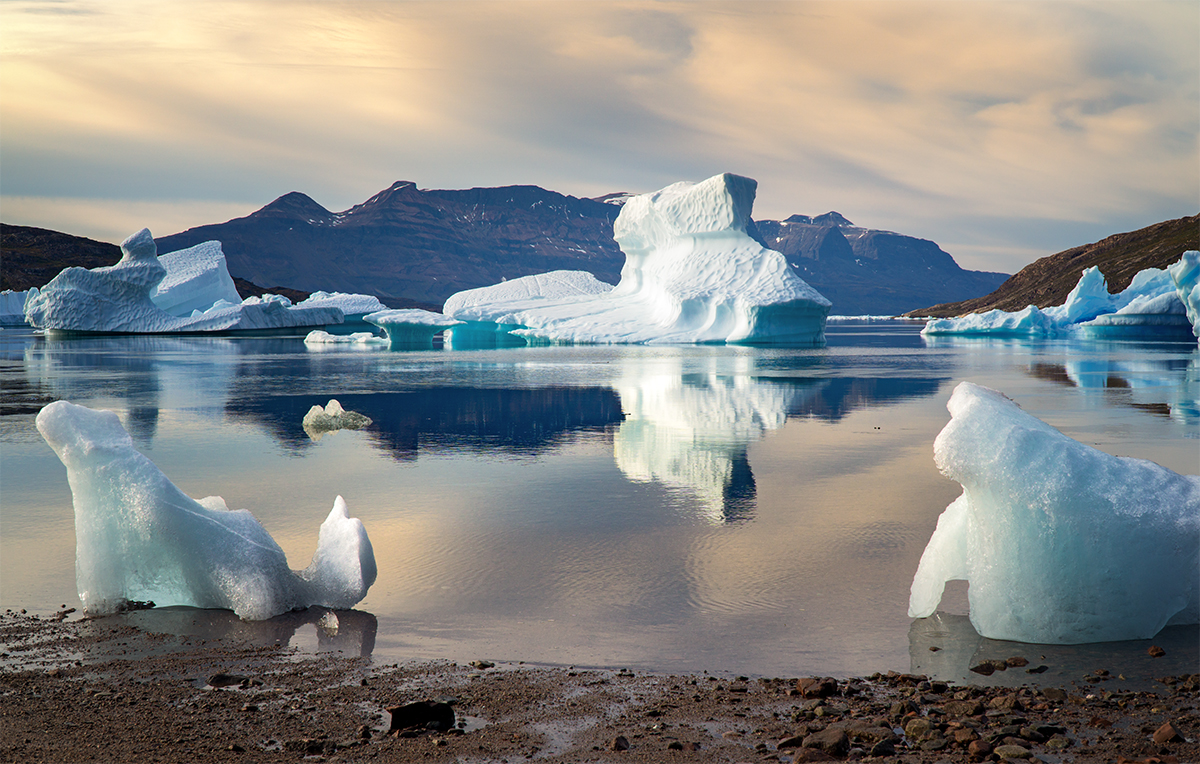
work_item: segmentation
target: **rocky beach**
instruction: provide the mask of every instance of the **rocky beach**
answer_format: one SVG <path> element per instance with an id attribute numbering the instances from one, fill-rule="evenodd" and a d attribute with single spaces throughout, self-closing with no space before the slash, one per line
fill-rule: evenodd
<path id="1" fill-rule="evenodd" d="M 1190 762 L 1200 760 L 1200 674 L 1159 677 L 1143 689 L 1123 689 L 1118 667 L 1102 668 L 1063 686 L 1035 685 L 1039 667 L 1023 656 L 981 662 L 972 668 L 983 684 L 959 685 L 896 672 L 853 678 L 659 674 L 613 668 L 549 667 L 476 661 L 387 663 L 349 651 L 311 652 L 238 640 L 160 634 L 134 627 L 129 616 L 87 618 L 66 609 L 48 617 L 9 611 L 0 618 L 0 755 L 4 762 L 625 762 L 746 762 L 875 761 L 924 763 L 1017 760 L 1052 762 Z M 1032 681 L 1020 687 L 986 686 L 987 674 L 1013 676 L 1021 671 Z"/>

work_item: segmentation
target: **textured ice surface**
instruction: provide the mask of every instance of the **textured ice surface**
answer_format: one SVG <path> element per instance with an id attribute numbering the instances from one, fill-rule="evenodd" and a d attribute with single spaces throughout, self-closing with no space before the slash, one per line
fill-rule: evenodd
<path id="1" fill-rule="evenodd" d="M 17 326 L 26 324 L 25 311 L 25 304 L 28 298 L 39 293 L 36 287 L 29 290 L 23 291 L 3 290 L 0 294 L 0 325 Z"/>
<path id="2" fill-rule="evenodd" d="M 1079 281 L 1062 305 L 1041 309 L 1031 305 L 1019 312 L 996 310 L 954 318 L 931 319 L 921 333 L 928 335 L 947 334 L 1045 337 L 1069 336 L 1090 337 L 1119 337 L 1177 335 L 1181 327 L 1188 326 L 1184 305 L 1168 271 L 1153 268 L 1140 271 L 1122 293 L 1109 294 L 1104 276 L 1096 266 L 1083 271 Z"/>
<path id="3" fill-rule="evenodd" d="M 1168 268 L 1169 275 L 1176 289 L 1177 295 L 1185 307 L 1186 315 L 1191 323 L 1195 335 L 1200 339 L 1200 251 L 1193 250 L 1184 253 L 1180 261 Z"/>
<path id="4" fill-rule="evenodd" d="M 308 298 L 296 305 L 301 308 L 318 307 L 335 307 L 339 309 L 348 317 L 360 317 L 366 314 L 388 309 L 377 297 L 372 295 L 317 291 L 312 293 Z"/>
<path id="5" fill-rule="evenodd" d="M 161 606 L 177 605 L 230 609 L 245 619 L 257 620 L 311 605 L 349 609 L 363 598 L 377 575 L 372 546 L 360 521 L 351 517 L 340 495 L 320 528 L 317 549 L 309 568 L 292 572 L 282 550 L 248 510 L 230 511 L 219 496 L 195 501 L 184 494 L 147 458 L 136 450 L 116 414 L 59 401 L 44 407 L 35 420 L 39 431 L 67 468 L 74 504 L 77 548 L 76 571 L 79 597 L 90 613 L 111 613 L 129 601 L 152 601 Z"/>
<path id="6" fill-rule="evenodd" d="M 1150 638 L 1168 623 L 1197 623 L 1200 611 L 1200 477 L 1179 475 L 1150 461 L 1108 455 L 1076 441 L 1026 413 L 1001 393 L 963 381 L 947 403 L 952 419 L 935 440 L 935 460 L 941 472 L 963 485 L 963 494 L 945 509 L 925 550 L 912 584 L 908 615 L 922 618 L 935 612 L 947 580 L 968 580 L 971 621 L 981 635 L 994 639 L 1063 644 Z"/>
<path id="7" fill-rule="evenodd" d="M 185 316 L 171 315 L 153 302 L 152 295 L 167 276 L 167 270 L 157 256 L 157 248 L 149 230 L 143 229 L 122 242 L 123 258 L 116 265 L 88 270 L 76 267 L 66 268 L 26 303 L 26 317 L 33 326 L 44 329 L 84 332 L 157 333 L 185 333 L 270 330 L 343 323 L 343 313 L 335 308 L 293 308 L 285 301 L 252 298 L 236 304 L 220 300 L 202 313 L 198 308 Z M 168 296 L 173 304 L 183 305 L 187 302 L 186 291 L 182 285 L 169 291 Z"/>
<path id="8" fill-rule="evenodd" d="M 205 311 L 219 301 L 234 305 L 239 304 L 242 300 L 228 271 L 225 257 L 219 241 L 210 241 L 189 248 L 162 255 L 157 259 L 167 272 L 163 279 L 151 293 L 151 301 L 164 312 L 177 317 L 191 316 L 194 311 Z"/>
<path id="9" fill-rule="evenodd" d="M 439 313 L 417 309 L 388 309 L 364 315 L 363 320 L 383 329 L 392 348 L 399 349 L 431 348 L 434 335 L 463 322 Z"/>
<path id="10" fill-rule="evenodd" d="M 545 275 L 541 282 L 527 278 L 453 295 L 444 305 L 445 314 L 531 338 L 559 342 L 608 343 L 700 342 L 822 344 L 830 302 L 793 273 L 783 255 L 757 244 L 746 232 L 756 191 L 756 181 L 725 173 L 699 183 L 676 183 L 655 193 L 632 197 L 625 202 L 614 224 L 614 237 L 626 256 L 620 283 L 609 291 L 599 282 L 562 296 L 552 296 L 566 285 L 564 271 Z M 587 280 L 576 275 L 576 284 Z"/>
<path id="11" fill-rule="evenodd" d="M 312 406 L 305 416 L 302 425 L 306 433 L 315 440 L 319 440 L 323 434 L 342 429 L 356 430 L 371 424 L 372 420 L 363 414 L 344 410 L 339 401 L 331 399 L 324 408 L 318 405 Z"/>

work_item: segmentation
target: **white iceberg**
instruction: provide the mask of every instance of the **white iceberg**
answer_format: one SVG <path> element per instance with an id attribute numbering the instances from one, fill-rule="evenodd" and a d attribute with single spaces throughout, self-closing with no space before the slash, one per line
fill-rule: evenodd
<path id="1" fill-rule="evenodd" d="M 343 313 L 337 308 L 295 308 L 279 300 L 250 298 L 237 303 L 220 299 L 205 310 L 193 309 L 189 315 L 173 315 L 155 304 L 153 294 L 169 273 L 157 256 L 157 248 L 149 230 L 143 229 L 122 242 L 123 258 L 116 265 L 88 270 L 77 267 L 66 268 L 25 303 L 25 315 L 30 324 L 41 329 L 78 332 L 127 333 L 192 333 L 282 330 L 343 323 Z M 161 297 L 182 312 L 188 306 L 187 285 L 192 284 L 207 295 L 215 289 L 208 280 L 211 270 L 202 267 L 201 272 L 168 287 Z M 211 265 L 216 261 L 210 258 L 203 262 Z"/>
<path id="2" fill-rule="evenodd" d="M 349 293 L 317 291 L 312 293 L 309 297 L 297 304 L 300 308 L 323 307 L 335 307 L 341 310 L 346 317 L 347 321 L 361 319 L 367 314 L 387 310 L 387 306 L 382 303 L 377 297 L 370 295 Z"/>
<path id="3" fill-rule="evenodd" d="M 1064 644 L 1151 638 L 1166 625 L 1200 622 L 1200 476 L 1182 476 L 1149 461 L 1106 454 L 1075 441 L 1024 411 L 997 391 L 962 381 L 948 402 L 952 418 L 934 442 L 935 460 L 942 473 L 962 484 L 963 492 L 941 515 L 912 582 L 909 617 L 927 617 L 935 611 L 947 580 L 969 581 L 970 620 L 980 634 L 991 639 Z"/>
<path id="4" fill-rule="evenodd" d="M 1168 268 L 1168 272 L 1180 300 L 1185 306 L 1185 314 L 1191 323 L 1194 335 L 1200 339 L 1200 251 L 1191 250 L 1184 253 L 1181 260 Z"/>
<path id="5" fill-rule="evenodd" d="M 147 458 L 136 450 L 116 414 L 57 401 L 43 408 L 36 418 L 38 430 L 66 466 L 74 503 L 77 548 L 76 569 L 79 598 L 90 613 L 112 613 L 130 602 L 151 601 L 161 606 L 175 605 L 230 609 L 247 620 L 260 620 L 298 608 L 317 606 L 346 609 L 362 600 L 377 574 L 372 547 L 361 521 L 351 517 L 340 495 L 320 529 L 316 552 L 308 569 L 292 571 L 281 548 L 247 510 L 230 511 L 219 496 L 195 501 L 184 494 Z"/>
<path id="6" fill-rule="evenodd" d="M 1168 270 L 1149 268 L 1136 274 L 1127 288 L 1116 294 L 1109 293 L 1106 280 L 1097 266 L 1083 270 L 1079 281 L 1062 305 L 1040 309 L 1033 304 L 1018 312 L 995 310 L 953 318 L 930 319 L 922 331 L 922 335 L 978 335 L 997 336 L 1106 338 L 1173 337 L 1186 332 L 1189 324 L 1184 303 Z M 1181 267 L 1182 260 L 1171 268 Z"/>
<path id="7" fill-rule="evenodd" d="M 387 339 L 376 335 L 370 332 L 356 332 L 349 334 L 332 334 L 323 330 L 312 330 L 304 339 L 305 344 L 311 346 L 338 345 L 375 345 L 388 344 Z"/>
<path id="8" fill-rule="evenodd" d="M 24 291 L 3 290 L 0 294 L 0 326 L 18 326 L 26 324 L 25 305 L 29 298 L 39 293 L 37 287 Z"/>
<path id="9" fill-rule="evenodd" d="M 356 412 L 346 411 L 337 399 L 330 399 L 325 408 L 318 405 L 312 406 L 303 419 L 302 427 L 312 440 L 319 440 L 324 434 L 343 429 L 357 430 L 370 425 L 372 421 L 369 417 Z"/>
<path id="10" fill-rule="evenodd" d="M 392 349 L 431 349 L 433 337 L 440 332 L 463 323 L 446 315 L 419 309 L 388 309 L 364 315 L 363 320 L 379 327 L 384 331 Z"/>
<path id="11" fill-rule="evenodd" d="M 196 311 L 204 312 L 217 303 L 222 301 L 230 305 L 240 304 L 242 300 L 228 271 L 220 241 L 211 241 L 159 256 L 159 262 L 167 273 L 151 293 L 151 301 L 164 312 L 177 317 L 190 316 Z"/>
<path id="12" fill-rule="evenodd" d="M 824 343 L 824 325 L 831 303 L 796 275 L 781 254 L 764 247 L 746 234 L 757 185 L 752 179 L 723 173 L 700 183 L 676 183 L 657 192 L 627 199 L 614 223 L 614 237 L 626 256 L 620 283 L 609 291 L 599 282 L 589 285 L 581 275 L 569 282 L 563 271 L 545 275 L 553 278 L 529 277 L 452 295 L 442 308 L 446 315 L 494 329 L 541 341 L 588 343 L 775 343 L 819 345 Z"/>

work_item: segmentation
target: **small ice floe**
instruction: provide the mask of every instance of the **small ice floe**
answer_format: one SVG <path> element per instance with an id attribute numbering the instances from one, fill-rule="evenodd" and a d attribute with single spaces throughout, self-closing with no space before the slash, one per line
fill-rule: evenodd
<path id="1" fill-rule="evenodd" d="M 369 417 L 356 412 L 346 411 L 336 399 L 331 399 L 325 407 L 318 405 L 312 406 L 303 419 L 303 428 L 310 438 L 319 441 L 323 435 L 342 429 L 356 430 L 368 426 L 372 421 Z"/>
<path id="2" fill-rule="evenodd" d="M 970 620 L 980 635 L 991 639 L 1038 643 L 1067 644 L 1143 639 L 1156 635 L 1165 625 L 1200 623 L 1200 476 L 1180 475 L 1149 461 L 1108 455 L 1072 439 L 1029 414 L 999 392 L 962 381 L 947 403 L 952 419 L 934 441 L 935 460 L 941 472 L 963 485 L 963 493 L 941 515 L 912 582 L 909 617 L 929 617 L 938 606 L 947 580 L 967 580 Z"/>
<path id="3" fill-rule="evenodd" d="M 211 496 L 197 501 L 185 495 L 147 457 L 135 450 L 116 414 L 59 401 L 44 407 L 35 420 L 39 431 L 66 467 L 73 497 L 77 546 L 76 571 L 79 597 L 88 612 L 100 614 L 120 612 L 127 602 L 153 601 L 156 605 L 230 609 L 243 619 L 259 620 L 311 605 L 347 610 L 363 599 L 378 574 L 372 547 L 361 521 L 351 517 L 341 495 L 320 527 L 314 559 L 305 570 L 292 571 L 281 548 L 248 510 L 229 511 L 221 497 Z"/>
<path id="4" fill-rule="evenodd" d="M 370 332 L 355 332 L 351 334 L 333 334 L 323 330 L 312 330 L 304 339 L 305 345 L 318 347 L 327 346 L 342 346 L 346 345 L 363 346 L 387 345 L 389 341 Z"/>
<path id="5" fill-rule="evenodd" d="M 434 335 L 464 322 L 439 313 L 418 309 L 388 309 L 365 315 L 362 320 L 379 327 L 385 332 L 391 349 L 431 349 Z"/>

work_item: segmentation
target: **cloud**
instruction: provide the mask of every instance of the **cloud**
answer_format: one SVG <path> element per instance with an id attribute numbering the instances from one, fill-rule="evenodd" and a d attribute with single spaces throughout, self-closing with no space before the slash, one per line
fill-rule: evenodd
<path id="1" fill-rule="evenodd" d="M 971 242 L 965 221 L 1049 221 L 1040 227 L 1100 238 L 1128 219 L 1134 227 L 1194 212 L 1200 196 L 1197 126 L 1200 116 L 1200 9 L 1183 2 L 542 3 L 303 2 L 107 3 L 2 3 L 0 149 L 6 222 L 9 197 L 116 199 L 261 205 L 287 191 L 303 190 L 333 209 L 345 209 L 402 177 L 429 188 L 534 183 L 575 195 L 652 190 L 674 181 L 734 170 L 760 180 L 758 217 L 838 210 L 859 223 L 947 241 Z M 1049 243 L 998 224 L 983 227 L 998 239 L 977 242 L 973 265 L 1012 270 Z"/>

